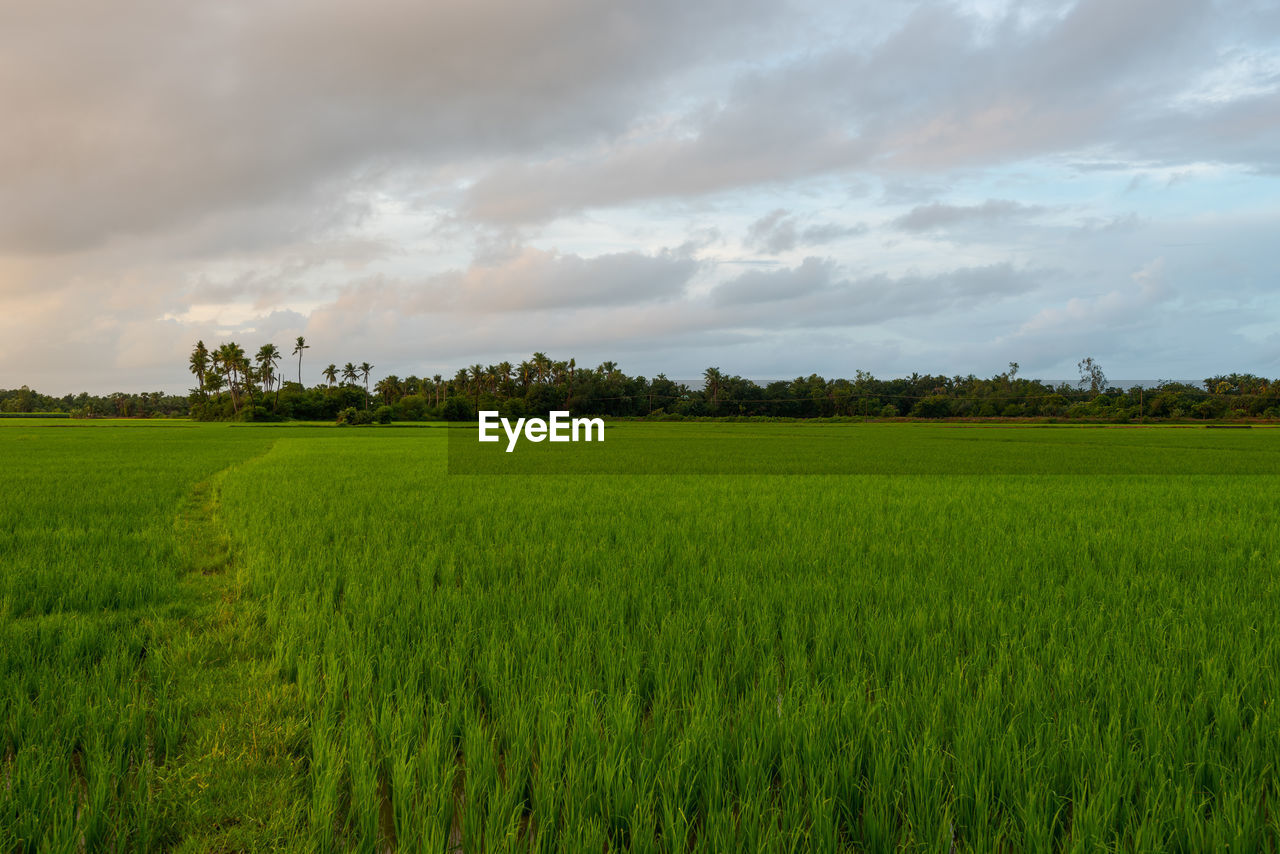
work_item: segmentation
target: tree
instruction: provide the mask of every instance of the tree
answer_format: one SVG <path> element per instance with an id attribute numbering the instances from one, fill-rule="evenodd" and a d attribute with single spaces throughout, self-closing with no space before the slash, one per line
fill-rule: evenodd
<path id="1" fill-rule="evenodd" d="M 206 387 L 206 375 L 210 367 L 210 355 L 203 341 L 199 340 L 196 344 L 189 361 L 190 372 L 198 379 L 198 389 L 202 399 L 207 400 Z"/>
<path id="2" fill-rule="evenodd" d="M 472 388 L 476 403 L 476 408 L 479 409 L 479 397 L 482 385 L 485 375 L 485 370 L 483 366 L 477 363 L 471 366 L 468 376 Z"/>
<path id="3" fill-rule="evenodd" d="M 275 344 L 267 343 L 260 348 L 255 357 L 255 361 L 258 367 L 258 372 L 264 387 L 264 392 L 269 392 L 276 379 L 276 364 L 282 356 Z M 278 408 L 278 384 L 277 386 L 275 404 Z"/>
<path id="4" fill-rule="evenodd" d="M 303 351 L 311 347 L 305 343 L 305 338 L 301 335 L 296 338 L 295 346 L 292 353 L 298 356 L 298 369 L 299 385 L 302 386 L 302 359 Z"/>
<path id="5" fill-rule="evenodd" d="M 331 363 L 322 371 L 322 375 L 327 379 L 330 389 L 337 380 L 338 371 L 337 370 L 336 365 Z"/>
<path id="6" fill-rule="evenodd" d="M 365 408 L 368 409 L 369 397 L 369 377 L 374 366 L 367 362 L 362 362 L 359 371 L 363 379 L 366 391 L 365 404 Z"/>
<path id="7" fill-rule="evenodd" d="M 1104 392 L 1108 386 L 1107 379 L 1100 366 L 1092 357 L 1087 357 L 1078 363 L 1078 368 L 1080 375 L 1079 388 L 1084 389 L 1087 385 L 1091 391 L 1096 394 Z"/>
<path id="8" fill-rule="evenodd" d="M 535 352 L 531 357 L 538 384 L 542 384 L 550 366 L 550 360 L 543 352 Z"/>
<path id="9" fill-rule="evenodd" d="M 704 379 L 707 391 L 710 392 L 713 408 L 718 405 L 718 396 L 721 384 L 724 379 L 723 375 L 718 367 L 709 367 L 704 372 Z"/>
<path id="10" fill-rule="evenodd" d="M 358 371 L 352 362 L 347 362 L 341 370 L 341 373 L 344 384 L 348 383 L 355 385 L 358 380 Z"/>
<path id="11" fill-rule="evenodd" d="M 219 362 L 224 374 L 231 396 L 234 414 L 239 414 L 239 380 L 246 368 L 245 354 L 242 348 L 234 342 L 228 342 L 220 345 L 218 352 Z"/>

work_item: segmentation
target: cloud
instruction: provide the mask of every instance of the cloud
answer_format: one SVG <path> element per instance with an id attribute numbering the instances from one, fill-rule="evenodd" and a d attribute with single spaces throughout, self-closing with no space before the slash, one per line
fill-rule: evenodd
<path id="1" fill-rule="evenodd" d="M 899 229 L 918 232 L 950 229 L 971 224 L 990 226 L 1013 220 L 1026 220 L 1044 213 L 1046 209 L 1038 205 L 1026 205 L 1007 199 L 989 199 L 980 204 L 965 206 L 935 202 L 914 207 L 911 211 L 895 220 L 894 225 Z"/>
<path id="2" fill-rule="evenodd" d="M 528 152 L 626 131 L 635 114 L 685 68 L 717 56 L 747 28 L 761 27 L 774 13 L 768 4 L 753 2 L 601 4 L 580 0 L 534 0 L 514 6 L 494 0 L 456 0 L 427 4 L 380 0 L 355 10 L 342 1 L 220 4 L 212 7 L 132 0 L 90 10 L 65 0 L 8 8 L 0 35 L 6 73 L 0 76 L 0 106 L 13 120 L 0 142 L 0 249 L 51 253 L 94 245 L 112 236 L 164 231 L 222 212 L 277 207 L 290 213 L 285 222 L 344 220 L 360 214 L 359 195 L 406 166 L 434 171 L 479 157 Z"/>
<path id="3" fill-rule="evenodd" d="M 848 237 L 866 233 L 869 229 L 863 224 L 848 226 L 832 223 L 821 223 L 801 228 L 796 217 L 789 214 L 786 209 L 776 209 L 753 222 L 748 228 L 743 244 L 766 254 L 777 254 L 795 249 L 799 246 L 817 246 Z"/>
<path id="4" fill-rule="evenodd" d="M 720 285 L 713 291 L 715 302 L 722 304 L 737 304 L 769 302 L 784 299 L 791 299 L 821 290 L 830 285 L 834 266 L 832 261 L 809 256 L 797 268 L 766 272 L 760 271 L 750 271 L 730 281 Z"/>
<path id="5" fill-rule="evenodd" d="M 723 347 L 745 367 L 830 371 L 847 337 L 885 361 L 866 368 L 954 370 L 1008 362 L 1002 346 L 1042 353 L 1045 364 L 1082 348 L 1178 363 L 1273 359 L 1256 330 L 1276 320 L 1275 176 L 1280 175 L 1280 16 L 1273 3 L 1220 0 L 1043 0 L 837 4 L 829 0 L 608 3 L 568 0 L 343 3 L 337 0 L 189 4 L 127 0 L 102 8 L 52 0 L 0 12 L 0 108 L 10 120 L 0 140 L 0 386 L 29 383 L 52 389 L 185 388 L 184 352 L 195 338 L 309 336 L 315 361 L 366 359 L 400 373 L 552 347 L 589 359 L 631 353 L 645 371 L 685 371 Z M 1166 257 L 1162 290 L 1150 298 L 1129 275 L 1155 256 Z"/>

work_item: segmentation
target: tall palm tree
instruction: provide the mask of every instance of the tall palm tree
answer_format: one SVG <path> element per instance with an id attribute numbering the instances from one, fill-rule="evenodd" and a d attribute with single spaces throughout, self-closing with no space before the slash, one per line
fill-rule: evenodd
<path id="1" fill-rule="evenodd" d="M 303 351 L 311 347 L 305 343 L 305 337 L 300 335 L 296 339 L 295 346 L 292 353 L 298 356 L 298 381 L 300 386 L 302 386 L 302 359 Z"/>
<path id="2" fill-rule="evenodd" d="M 273 343 L 268 343 L 261 346 L 255 357 L 255 361 L 264 387 L 264 392 L 269 392 L 276 381 L 276 364 L 281 357 L 279 349 Z M 275 406 L 278 407 L 278 397 L 279 389 L 277 384 L 276 389 Z"/>
<path id="3" fill-rule="evenodd" d="M 206 377 L 210 364 L 210 353 L 201 339 L 197 343 L 189 360 L 189 368 L 191 372 L 198 379 L 198 389 L 202 399 L 207 401 L 206 386 Z"/>
<path id="4" fill-rule="evenodd" d="M 535 352 L 532 356 L 532 361 L 535 371 L 538 383 L 542 384 L 550 365 L 550 360 L 543 352 Z"/>
<path id="5" fill-rule="evenodd" d="M 225 379 L 222 370 L 222 351 L 220 347 L 210 352 L 210 374 L 217 380 L 216 385 L 209 381 L 210 388 L 217 393 L 219 402 L 221 401 L 221 389 L 225 383 Z"/>
<path id="6" fill-rule="evenodd" d="M 718 405 L 718 394 L 722 380 L 724 379 L 723 375 L 717 367 L 709 367 L 704 372 L 704 377 L 706 388 L 711 394 L 713 408 Z"/>
<path id="7" fill-rule="evenodd" d="M 443 380 L 442 375 L 436 373 L 433 377 L 435 400 L 435 404 L 439 405 L 442 399 L 443 390 Z"/>
<path id="8" fill-rule="evenodd" d="M 479 397 L 482 384 L 486 375 L 484 367 L 477 363 L 471 366 L 469 376 L 477 408 L 479 404 Z"/>
<path id="9" fill-rule="evenodd" d="M 238 414 L 240 410 L 239 393 L 239 380 L 246 365 L 244 350 L 234 342 L 228 342 L 221 345 L 219 349 L 220 361 L 231 395 L 233 406 L 233 413 Z"/>
<path id="10" fill-rule="evenodd" d="M 367 410 L 369 402 L 369 377 L 374 366 L 367 362 L 362 362 L 359 369 L 360 373 L 363 378 L 366 392 L 365 407 Z"/>
<path id="11" fill-rule="evenodd" d="M 534 372 L 534 368 L 532 364 L 529 360 L 523 360 L 518 367 L 518 373 L 521 383 L 523 389 L 527 391 L 530 379 Z"/>
<path id="12" fill-rule="evenodd" d="M 337 366 L 331 363 L 321 372 L 328 382 L 330 389 L 337 380 Z"/>
<path id="13" fill-rule="evenodd" d="M 349 383 L 353 385 L 358 381 L 358 371 L 352 362 L 348 362 L 343 367 L 341 371 L 344 384 Z"/>

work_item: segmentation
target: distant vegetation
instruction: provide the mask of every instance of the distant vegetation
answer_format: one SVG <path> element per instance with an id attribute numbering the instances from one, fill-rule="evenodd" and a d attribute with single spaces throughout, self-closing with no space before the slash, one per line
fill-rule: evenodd
<path id="1" fill-rule="evenodd" d="M 307 387 L 303 368 L 306 340 L 298 336 L 290 354 L 297 357 L 296 380 L 285 378 L 279 366 L 284 354 L 274 343 L 261 346 L 252 358 L 234 341 L 209 350 L 201 340 L 192 351 L 187 367 L 197 382 L 187 397 L 154 393 L 52 398 L 25 388 L 0 392 L 0 412 L 66 412 L 75 417 L 148 417 L 187 415 L 200 420 L 321 420 L 357 424 L 381 421 L 470 420 L 479 409 L 495 409 L 510 417 L 541 415 L 560 408 L 577 414 L 667 419 L 755 417 L 774 418 L 1043 418 L 1121 422 L 1145 420 L 1280 418 L 1280 381 L 1243 373 L 1211 376 L 1198 385 L 1173 381 L 1124 389 L 1111 384 L 1092 357 L 1079 362 L 1080 381 L 1055 383 L 1020 377 L 1017 362 L 994 377 L 926 375 L 881 379 L 858 369 L 851 378 L 825 378 L 816 374 L 761 384 L 710 366 L 697 384 L 682 383 L 660 374 L 652 378 L 627 375 L 611 360 L 590 368 L 537 353 L 521 363 L 473 364 L 448 377 L 388 376 L 372 381 L 374 366 L 368 362 L 327 365 L 319 374 L 322 382 Z"/>

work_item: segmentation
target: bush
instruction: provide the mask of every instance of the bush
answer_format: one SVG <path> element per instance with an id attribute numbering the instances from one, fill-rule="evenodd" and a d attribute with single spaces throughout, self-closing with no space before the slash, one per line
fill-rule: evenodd
<path id="1" fill-rule="evenodd" d="M 474 418 L 470 403 L 464 397 L 452 396 L 446 400 L 441 410 L 441 417 L 447 421 L 468 421 Z"/>
<path id="2" fill-rule="evenodd" d="M 358 409 L 354 407 L 347 407 L 338 413 L 337 424 L 352 426 L 361 426 L 373 423 L 373 416 L 368 410 Z"/>
<path id="3" fill-rule="evenodd" d="M 891 404 L 887 404 L 880 412 L 880 416 L 884 418 L 896 418 L 899 414 L 897 407 Z"/>
<path id="4" fill-rule="evenodd" d="M 374 414 L 374 420 L 380 424 L 391 424 L 393 412 L 390 406 L 385 405 L 378 408 Z"/>

